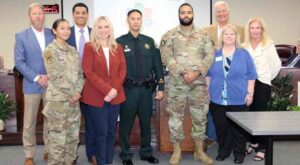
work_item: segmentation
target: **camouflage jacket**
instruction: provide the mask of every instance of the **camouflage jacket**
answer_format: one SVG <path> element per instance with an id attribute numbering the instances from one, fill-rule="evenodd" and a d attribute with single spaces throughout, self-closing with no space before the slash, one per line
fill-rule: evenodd
<path id="1" fill-rule="evenodd" d="M 78 53 L 76 49 L 67 44 L 61 46 L 55 39 L 52 43 L 47 46 L 44 52 L 43 57 L 48 77 L 49 78 L 46 93 L 46 101 L 67 101 L 69 97 L 73 96 L 77 93 L 81 93 L 83 87 L 84 81 L 82 68 L 80 58 Z"/>
<path id="2" fill-rule="evenodd" d="M 166 33 L 162 36 L 160 47 L 162 58 L 163 63 L 166 65 L 170 72 L 170 79 L 175 78 L 181 80 L 183 79 L 182 73 L 186 70 L 198 71 L 202 74 L 198 78 L 197 82 L 201 84 L 205 84 L 205 77 L 213 61 L 213 57 L 214 47 L 210 38 L 208 34 L 202 30 L 198 29 L 194 25 L 191 31 L 186 32 L 181 29 L 179 25 Z"/>

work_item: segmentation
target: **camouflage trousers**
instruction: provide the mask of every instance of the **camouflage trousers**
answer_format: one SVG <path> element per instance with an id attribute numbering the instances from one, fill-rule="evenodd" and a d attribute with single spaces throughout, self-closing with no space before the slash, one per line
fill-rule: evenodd
<path id="1" fill-rule="evenodd" d="M 79 142 L 80 118 L 80 112 L 79 103 L 74 104 L 70 104 L 66 101 L 47 101 L 43 111 L 43 113 L 48 120 L 48 165 L 71 165 L 77 157 L 77 149 Z"/>
<path id="2" fill-rule="evenodd" d="M 208 110 L 208 97 L 207 93 L 206 86 L 193 86 L 193 88 L 186 86 L 173 86 L 169 85 L 169 89 L 168 93 L 167 100 L 166 110 L 169 116 L 169 122 L 168 120 L 170 135 L 170 141 L 173 143 L 180 143 L 184 138 L 183 126 L 184 112 L 187 107 L 189 107 L 190 112 L 192 120 L 192 127 L 191 136 L 195 142 L 201 141 L 206 139 L 207 137 L 205 133 L 206 131 L 207 116 Z"/>

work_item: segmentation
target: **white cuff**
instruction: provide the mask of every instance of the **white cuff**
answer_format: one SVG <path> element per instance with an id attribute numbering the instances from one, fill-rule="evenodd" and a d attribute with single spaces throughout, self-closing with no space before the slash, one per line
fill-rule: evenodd
<path id="1" fill-rule="evenodd" d="M 39 75 L 35 77 L 33 81 L 36 82 L 37 82 L 40 77 L 40 75 Z"/>

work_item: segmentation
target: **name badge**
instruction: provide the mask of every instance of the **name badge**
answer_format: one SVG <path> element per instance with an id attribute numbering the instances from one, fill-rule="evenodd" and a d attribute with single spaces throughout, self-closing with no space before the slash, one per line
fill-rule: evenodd
<path id="1" fill-rule="evenodd" d="M 218 57 L 216 57 L 215 60 L 216 62 L 221 61 L 222 61 L 222 56 Z"/>
<path id="2" fill-rule="evenodd" d="M 123 50 L 125 51 L 123 52 L 130 52 L 132 50 L 128 48 Z"/>
<path id="3" fill-rule="evenodd" d="M 130 52 L 132 50 L 127 46 L 129 45 L 125 45 L 124 52 Z"/>

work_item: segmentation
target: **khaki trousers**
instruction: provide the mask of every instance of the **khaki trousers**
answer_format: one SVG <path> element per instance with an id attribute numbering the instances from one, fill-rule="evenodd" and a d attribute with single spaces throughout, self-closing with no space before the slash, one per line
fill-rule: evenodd
<path id="1" fill-rule="evenodd" d="M 25 158 L 33 158 L 36 152 L 36 131 L 37 115 L 39 108 L 40 103 L 43 98 L 43 105 L 45 105 L 44 99 L 44 94 L 24 94 L 24 105 L 23 134 L 22 141 L 23 139 L 23 149 L 25 154 Z M 48 132 L 46 119 L 44 116 L 43 131 L 43 138 L 45 146 L 45 151 L 47 151 L 47 136 Z"/>

